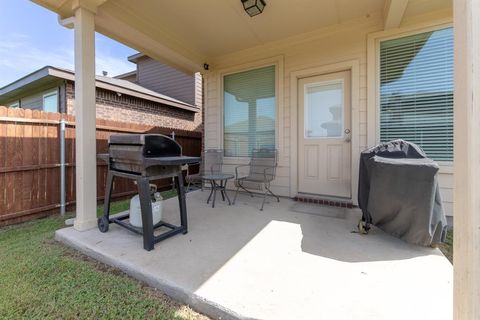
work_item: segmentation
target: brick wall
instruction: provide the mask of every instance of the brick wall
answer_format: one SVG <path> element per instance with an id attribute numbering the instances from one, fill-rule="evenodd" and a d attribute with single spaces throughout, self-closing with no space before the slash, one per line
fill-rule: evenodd
<path id="1" fill-rule="evenodd" d="M 115 92 L 97 88 L 96 91 L 96 114 L 97 118 L 101 119 L 124 122 L 136 123 L 146 125 L 158 126 L 193 131 L 203 132 L 203 127 L 202 118 L 203 114 L 202 110 L 197 113 L 166 105 L 126 95 L 125 94 L 119 95 Z M 74 103 L 74 83 L 69 81 L 66 85 L 66 91 L 67 113 L 75 116 Z"/>

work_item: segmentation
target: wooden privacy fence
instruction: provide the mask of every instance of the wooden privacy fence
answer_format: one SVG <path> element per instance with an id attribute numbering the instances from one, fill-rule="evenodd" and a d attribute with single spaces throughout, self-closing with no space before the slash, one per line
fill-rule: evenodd
<path id="1" fill-rule="evenodd" d="M 0 107 L 0 226 L 19 222 L 46 215 L 57 210 L 60 206 L 60 122 L 62 118 L 66 121 L 65 138 L 66 203 L 69 207 L 75 203 L 75 116 L 58 113 L 49 113 L 36 110 Z M 183 148 L 184 155 L 199 156 L 201 152 L 202 137 L 201 133 L 168 128 L 147 126 L 143 125 L 110 121 L 97 119 L 96 140 L 97 153 L 107 152 L 109 135 L 116 133 L 158 133 L 169 135 L 174 131 L 176 140 Z M 123 197 L 136 193 L 136 187 L 131 180 L 117 178 L 114 183 L 113 198 Z M 105 163 L 97 161 L 97 200 L 103 199 L 107 168 Z M 171 188 L 171 179 L 163 179 L 156 182 L 160 189 Z"/>

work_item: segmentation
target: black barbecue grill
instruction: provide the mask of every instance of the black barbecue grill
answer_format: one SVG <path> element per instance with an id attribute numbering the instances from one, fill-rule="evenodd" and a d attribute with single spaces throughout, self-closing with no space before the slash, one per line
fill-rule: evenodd
<path id="1" fill-rule="evenodd" d="M 108 163 L 107 183 L 105 191 L 104 216 L 98 219 L 98 227 L 101 232 L 107 232 L 111 223 L 115 223 L 133 232 L 143 235 L 143 241 L 144 249 L 149 251 L 154 248 L 154 244 L 179 233 L 187 234 L 188 230 L 184 183 L 182 172 L 182 165 L 199 162 L 201 158 L 195 157 L 182 156 L 182 147 L 172 139 L 166 136 L 158 134 L 116 134 L 110 136 L 108 154 L 99 154 L 98 157 Z M 161 221 L 153 226 L 151 201 L 150 181 L 174 176 L 179 201 L 181 225 L 177 226 Z M 129 219 L 129 214 L 122 215 L 111 219 L 109 215 L 113 181 L 115 176 L 136 180 L 137 183 L 141 209 L 142 221 L 142 228 L 136 228 L 125 220 Z M 154 229 L 166 226 L 169 230 L 159 235 L 154 236 Z"/>

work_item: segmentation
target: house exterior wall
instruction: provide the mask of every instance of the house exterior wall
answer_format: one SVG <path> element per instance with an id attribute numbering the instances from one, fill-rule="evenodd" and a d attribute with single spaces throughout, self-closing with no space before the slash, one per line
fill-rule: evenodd
<path id="1" fill-rule="evenodd" d="M 325 28 L 320 30 L 220 57 L 210 62 L 212 69 L 204 74 L 205 94 L 205 148 L 223 148 L 223 74 L 236 72 L 272 64 L 277 65 L 277 147 L 279 151 L 279 165 L 272 189 L 280 195 L 292 197 L 296 195 L 297 178 L 296 174 L 297 160 L 297 120 L 296 97 L 292 97 L 296 92 L 292 85 L 296 87 L 295 76 L 313 72 L 326 73 L 351 67 L 352 73 L 352 144 L 352 161 L 358 162 L 360 152 L 378 142 L 368 137 L 370 132 L 378 130 L 376 120 L 371 120 L 368 114 L 368 110 L 375 107 L 375 101 L 368 100 L 368 90 L 377 86 L 375 81 L 367 77 L 369 62 L 375 70 L 376 61 L 368 61 L 368 35 L 383 30 L 383 18 L 378 14 Z M 434 25 L 452 18 L 452 11 L 446 10 L 402 22 L 402 27 L 395 31 L 400 36 L 405 28 L 414 29 L 417 25 L 420 33 L 426 24 Z M 442 194 L 447 214 L 452 215 L 453 191 L 453 172 L 452 165 L 446 165 L 441 168 L 439 178 Z M 236 165 L 248 163 L 248 159 L 240 158 L 225 158 L 225 170 L 233 172 Z M 358 166 L 353 163 L 352 180 L 352 200 L 356 205 L 356 189 L 355 182 L 358 178 Z"/>
<path id="2" fill-rule="evenodd" d="M 136 72 L 134 73 L 123 76 L 118 76 L 114 77 L 116 78 L 129 81 L 132 82 L 137 83 L 137 76 Z"/>
<path id="3" fill-rule="evenodd" d="M 137 76 L 135 75 L 131 75 L 123 78 L 121 79 L 129 81 L 133 82 L 136 82 L 137 80 Z"/>
<path id="4" fill-rule="evenodd" d="M 20 99 L 20 104 L 22 108 L 36 110 L 43 110 L 43 95 L 49 92 L 54 90 L 54 88 L 49 89 L 42 92 L 30 95 Z"/>
<path id="5" fill-rule="evenodd" d="M 368 63 L 367 78 L 371 79 L 367 88 L 368 104 L 368 117 L 367 122 L 375 124 L 368 126 L 368 145 L 375 145 L 379 139 L 379 126 L 377 125 L 379 116 L 378 107 L 378 86 L 377 82 L 378 72 L 376 64 L 376 57 L 379 52 L 379 41 L 433 30 L 452 26 L 453 19 L 451 11 L 442 11 L 423 17 L 418 17 L 404 24 L 401 29 L 395 29 L 377 32 L 369 34 L 367 42 Z M 440 168 L 438 178 L 444 207 L 447 215 L 452 217 L 453 211 L 454 176 L 453 163 L 443 162 L 439 162 Z"/>
<path id="6" fill-rule="evenodd" d="M 195 88 L 196 78 L 146 56 L 144 56 L 137 60 L 137 78 L 136 82 L 140 85 L 149 89 L 191 104 L 195 104 Z"/>
<path id="7" fill-rule="evenodd" d="M 202 107 L 204 103 L 203 100 L 203 94 L 204 96 L 203 89 L 203 79 L 201 74 L 197 72 L 194 76 L 194 105 L 199 106 L 197 107 Z"/>
<path id="8" fill-rule="evenodd" d="M 45 88 L 40 88 L 38 91 L 30 93 L 16 100 L 12 100 L 5 104 L 8 106 L 14 103 L 19 101 L 21 108 L 27 109 L 38 110 L 43 110 L 43 96 L 54 91 L 57 91 L 59 95 L 59 108 L 60 110 L 63 102 L 64 102 L 61 98 L 61 92 L 63 84 L 61 85 L 57 85 Z"/>
<path id="9" fill-rule="evenodd" d="M 96 115 L 98 119 L 135 123 L 147 125 L 167 127 L 174 129 L 179 129 L 202 132 L 203 128 L 202 121 L 202 112 L 194 112 L 126 95 L 119 95 L 114 92 L 97 88 L 96 91 Z M 66 88 L 67 114 L 75 115 L 74 98 L 74 84 L 68 81 Z"/>

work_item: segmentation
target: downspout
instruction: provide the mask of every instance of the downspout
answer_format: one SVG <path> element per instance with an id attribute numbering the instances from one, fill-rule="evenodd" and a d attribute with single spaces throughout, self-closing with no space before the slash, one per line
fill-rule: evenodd
<path id="1" fill-rule="evenodd" d="M 175 179 L 176 178 L 172 177 L 172 183 L 171 181 L 172 185 L 172 190 L 174 190 L 176 185 L 175 184 Z M 175 140 L 175 131 L 172 131 L 171 134 L 172 139 Z"/>

